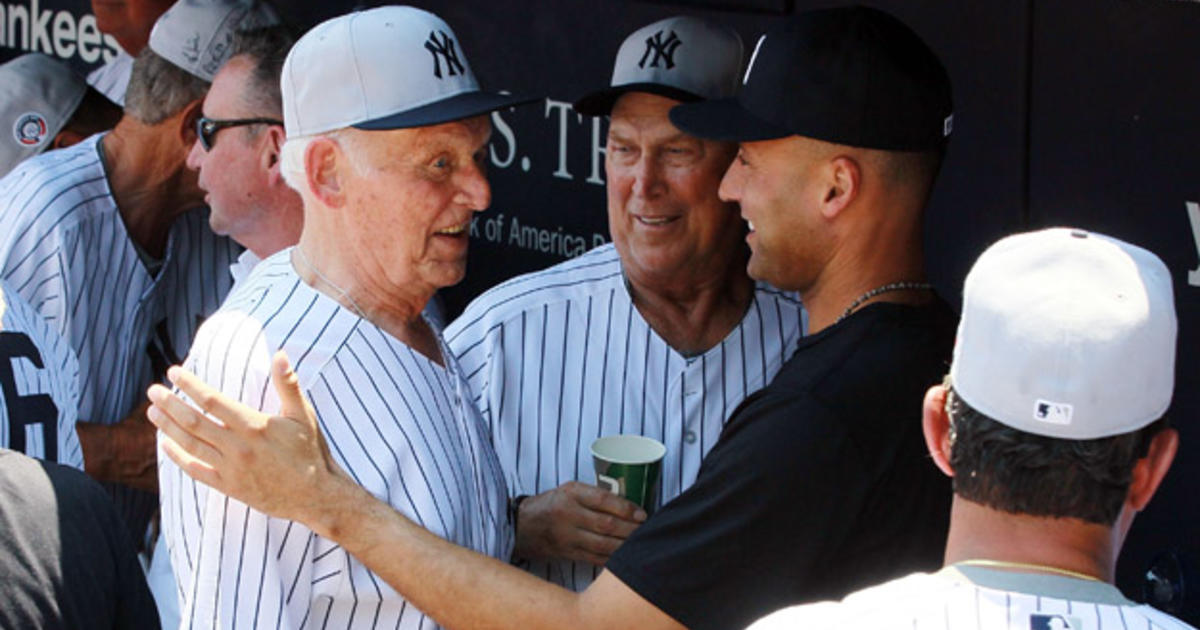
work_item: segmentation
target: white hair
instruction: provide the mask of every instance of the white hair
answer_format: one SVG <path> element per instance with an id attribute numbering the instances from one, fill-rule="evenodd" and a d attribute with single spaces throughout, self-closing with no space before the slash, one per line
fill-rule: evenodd
<path id="1" fill-rule="evenodd" d="M 281 173 L 287 185 L 304 197 L 306 189 L 306 174 L 305 156 L 308 147 L 315 139 L 323 137 L 331 139 L 340 146 L 354 168 L 361 173 L 362 169 L 358 153 L 354 148 L 354 138 L 351 134 L 345 133 L 346 129 L 338 129 L 329 132 L 287 139 L 280 149 L 280 167 Z"/>

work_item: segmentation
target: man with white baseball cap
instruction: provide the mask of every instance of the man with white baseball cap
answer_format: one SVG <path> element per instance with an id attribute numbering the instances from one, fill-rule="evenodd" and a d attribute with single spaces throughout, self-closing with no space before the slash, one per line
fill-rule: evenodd
<path id="1" fill-rule="evenodd" d="M 1130 627 L 1191 628 L 1159 611 L 1127 600 L 1112 584 L 1121 545 L 1137 512 L 1147 505 L 1169 468 L 1178 447 L 1178 433 L 1164 419 L 1173 393 L 1177 327 L 1170 272 L 1161 260 L 1149 251 L 1112 238 L 1075 229 L 1056 228 L 1004 238 L 984 252 L 968 274 L 954 360 L 945 383 L 929 389 L 924 402 L 924 431 L 929 453 L 939 469 L 953 479 L 954 496 L 943 570 L 932 574 L 919 573 L 854 593 L 840 603 L 805 605 L 782 610 L 757 622 L 753 630 L 785 628 L 838 628 L 989 627 L 1017 629 Z"/>
<path id="2" fill-rule="evenodd" d="M 611 115 L 605 159 L 608 223 L 613 242 L 564 263 L 508 281 L 475 299 L 445 333 L 469 379 L 507 477 L 517 519 L 516 557 L 532 573 L 577 591 L 587 587 L 611 554 L 646 516 L 636 505 L 595 485 L 589 444 L 599 436 L 624 433 L 649 436 L 667 445 L 655 509 L 676 497 L 696 480 L 703 456 L 716 444 L 725 421 L 745 396 L 769 383 L 794 348 L 804 326 L 798 298 L 746 276 L 745 226 L 734 205 L 719 200 L 716 189 L 735 152 L 734 143 L 703 140 L 683 133 L 670 122 L 667 111 L 680 103 L 733 96 L 742 74 L 743 41 L 732 29 L 697 17 L 675 16 L 643 26 L 628 36 L 617 51 L 610 84 L 575 101 L 576 112 L 596 116 Z M 513 389 L 535 365 L 543 387 L 516 396 Z M 546 339 L 536 356 L 512 339 Z"/>
<path id="3" fill-rule="evenodd" d="M 71 146 L 94 134 L 111 128 L 121 116 L 121 110 L 87 85 L 85 81 L 62 62 L 41 53 L 28 53 L 0 65 L 0 129 L 11 133 L 0 133 L 0 178 L 8 173 L 21 161 L 48 150 Z"/>
<path id="4" fill-rule="evenodd" d="M 481 91 L 454 31 L 437 15 L 411 7 L 387 6 L 333 18 L 311 29 L 290 49 L 282 69 L 282 105 L 287 139 L 282 149 L 281 171 L 303 201 L 303 226 L 298 243 L 262 260 L 201 329 L 184 364 L 227 394 L 253 407 L 273 411 L 279 407 L 271 379 L 286 379 L 304 390 L 327 433 L 331 453 L 361 488 L 441 538 L 493 558 L 508 559 L 513 543 L 503 476 L 467 384 L 449 350 L 422 313 L 436 289 L 458 283 L 464 276 L 471 216 L 491 203 L 484 169 L 491 128 L 487 113 L 532 99 Z M 300 627 L 314 622 L 348 628 L 434 628 L 433 621 L 332 541 L 299 524 L 268 516 L 190 479 L 165 457 L 160 465 L 163 527 L 181 594 L 181 617 L 186 627 Z M 282 350 L 295 359 L 294 372 L 272 374 L 272 354 Z"/>

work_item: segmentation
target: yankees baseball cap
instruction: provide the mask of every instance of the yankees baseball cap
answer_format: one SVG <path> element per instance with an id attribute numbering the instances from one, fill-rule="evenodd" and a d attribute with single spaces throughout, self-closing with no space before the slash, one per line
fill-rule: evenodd
<path id="1" fill-rule="evenodd" d="M 915 33 L 896 18 L 878 9 L 855 6 L 808 11 L 779 23 L 760 37 L 752 54 L 739 93 L 735 98 L 681 105 L 671 110 L 670 118 L 677 127 L 696 136 L 727 141 L 755 141 L 799 135 L 838 144 L 891 151 L 919 151 L 944 147 L 952 127 L 952 100 L 949 76 L 937 57 Z"/>
<path id="2" fill-rule="evenodd" d="M 278 16 L 271 7 L 256 0 L 179 0 L 159 17 L 151 32 L 148 45 L 157 54 L 173 64 L 202 79 L 211 82 L 219 69 L 231 54 L 234 34 L 239 31 L 274 25 L 279 22 Z"/>
<path id="3" fill-rule="evenodd" d="M 580 113 L 597 116 L 609 114 L 617 98 L 629 91 L 649 92 L 684 102 L 731 97 L 735 94 L 740 80 L 744 51 L 742 40 L 734 30 L 696 17 L 678 16 L 658 21 L 638 29 L 624 40 L 616 56 L 610 87 L 587 94 L 574 103 L 574 109 Z"/>
<path id="4" fill-rule="evenodd" d="M 1094 439 L 1131 432 L 1152 423 L 1165 413 L 1172 399 L 1177 325 L 1170 272 L 1162 261 L 1151 252 L 1113 238 L 1076 229 L 1058 228 L 1006 237 L 986 250 L 972 267 L 965 281 L 963 308 L 950 372 L 954 389 L 965 402 L 988 417 L 1023 432 L 1063 439 Z"/>
<path id="5" fill-rule="evenodd" d="M 27 53 L 0 66 L 0 176 L 6 174 L 22 161 L 47 149 L 74 113 L 85 95 L 87 87 L 86 81 L 61 62 L 41 53 Z"/>
<path id="6" fill-rule="evenodd" d="M 426 11 L 408 6 L 385 6 L 340 16 L 323 22 L 299 39 L 286 58 L 282 74 L 282 93 L 285 127 L 289 139 L 347 127 L 375 130 L 428 126 L 463 119 L 538 99 L 482 91 L 454 32 L 440 17 Z"/>

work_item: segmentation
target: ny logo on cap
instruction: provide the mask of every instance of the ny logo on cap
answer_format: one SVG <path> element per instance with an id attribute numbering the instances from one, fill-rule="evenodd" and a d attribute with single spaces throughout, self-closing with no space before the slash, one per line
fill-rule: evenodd
<path id="1" fill-rule="evenodd" d="M 425 42 L 424 47 L 432 53 L 434 64 L 434 76 L 439 79 L 443 78 L 441 60 L 444 59 L 448 75 L 452 76 L 465 73 L 464 67 L 457 55 L 454 40 L 444 31 L 431 32 L 429 39 Z M 441 40 L 437 39 L 440 33 Z"/>
<path id="2" fill-rule="evenodd" d="M 659 61 L 663 60 L 666 69 L 672 69 L 675 65 L 673 58 L 676 50 L 683 43 L 672 29 L 664 41 L 661 30 L 646 39 L 646 49 L 638 64 L 639 68 L 645 68 L 648 56 L 653 52 L 654 56 L 649 62 L 650 67 L 658 67 Z"/>

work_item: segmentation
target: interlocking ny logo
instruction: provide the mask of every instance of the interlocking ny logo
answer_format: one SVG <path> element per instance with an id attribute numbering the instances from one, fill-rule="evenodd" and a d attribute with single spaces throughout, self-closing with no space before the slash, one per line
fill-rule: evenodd
<path id="1" fill-rule="evenodd" d="M 659 61 L 664 61 L 666 70 L 675 66 L 673 59 L 676 50 L 682 43 L 674 31 L 671 31 L 664 41 L 663 37 L 663 31 L 659 31 L 646 39 L 646 49 L 639 63 L 639 68 L 645 68 L 648 57 L 653 53 L 653 57 L 649 62 L 650 67 L 658 67 Z"/>
<path id="2" fill-rule="evenodd" d="M 431 32 L 429 39 L 425 42 L 424 47 L 432 53 L 434 64 L 434 76 L 439 79 L 443 78 L 441 62 L 445 60 L 446 71 L 449 76 L 466 73 L 464 67 L 457 55 L 454 40 L 447 34 L 441 31 Z"/>

